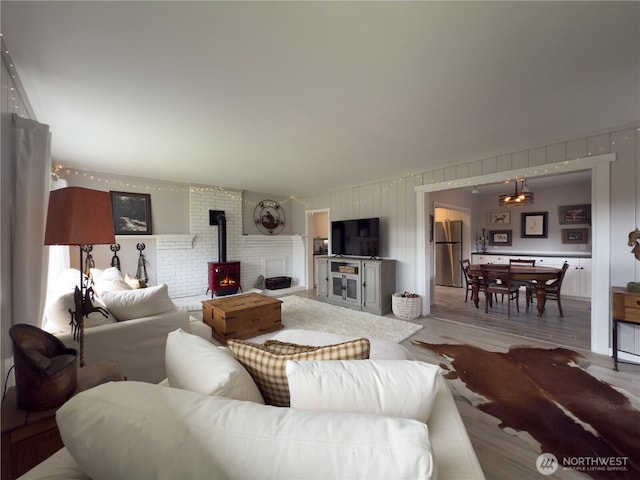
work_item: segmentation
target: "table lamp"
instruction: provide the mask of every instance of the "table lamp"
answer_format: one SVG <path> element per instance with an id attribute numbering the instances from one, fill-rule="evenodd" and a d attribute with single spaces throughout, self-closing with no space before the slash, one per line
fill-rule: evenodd
<path id="1" fill-rule="evenodd" d="M 74 245 L 79 247 L 80 257 L 79 269 L 80 273 L 80 285 L 75 287 L 74 295 L 75 311 L 70 311 L 71 317 L 71 324 L 74 336 L 79 345 L 80 368 L 84 366 L 84 348 L 83 344 L 84 330 L 84 319 L 88 314 L 96 311 L 106 315 L 104 309 L 100 307 L 94 307 L 92 303 L 93 291 L 86 282 L 82 272 L 83 260 L 83 253 L 87 246 L 98 244 L 115 244 L 115 239 L 110 192 L 100 191 L 79 187 L 68 187 L 50 192 L 45 239 L 45 245 Z"/>

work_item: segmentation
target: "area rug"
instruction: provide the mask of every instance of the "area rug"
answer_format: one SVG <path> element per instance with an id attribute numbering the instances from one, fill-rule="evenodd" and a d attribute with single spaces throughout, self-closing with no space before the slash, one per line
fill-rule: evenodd
<path id="1" fill-rule="evenodd" d="M 400 343 L 423 328 L 422 325 L 390 317 L 381 316 L 332 305 L 327 303 L 294 295 L 288 295 L 280 298 L 283 302 L 281 309 L 282 323 L 286 329 L 301 329 L 332 333 L 345 336 L 363 337 L 387 340 Z M 179 308 L 186 309 L 188 308 L 191 316 L 201 320 L 201 300 L 210 300 L 210 297 L 201 296 L 185 299 L 173 299 Z M 272 333 L 253 338 L 252 341 L 262 341 L 276 334 Z M 189 307 L 194 304 L 198 309 Z"/>
<path id="2" fill-rule="evenodd" d="M 310 330 L 333 333 L 346 336 L 352 336 L 381 339 L 400 343 L 424 327 L 415 323 L 389 317 L 381 316 L 341 307 L 294 295 L 279 298 L 283 301 L 282 308 L 282 322 L 285 328 Z"/>
<path id="3" fill-rule="evenodd" d="M 472 393 L 463 393 L 475 407 L 500 420 L 500 428 L 510 433 L 526 432 L 539 443 L 540 454 L 553 454 L 557 462 L 556 467 L 581 471 L 594 478 L 640 479 L 640 411 L 633 407 L 628 397 L 608 384 L 595 378 L 577 364 L 584 359 L 580 354 L 564 348 L 544 349 L 524 347 L 513 347 L 506 353 L 492 352 L 468 345 L 431 344 L 413 340 L 413 344 L 436 353 L 448 360 L 440 366 L 448 372 L 444 376 L 450 380 L 459 379 Z"/>

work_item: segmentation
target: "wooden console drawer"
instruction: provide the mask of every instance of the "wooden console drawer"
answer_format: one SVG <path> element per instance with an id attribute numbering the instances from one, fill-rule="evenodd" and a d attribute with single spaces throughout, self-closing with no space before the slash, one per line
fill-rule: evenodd
<path id="1" fill-rule="evenodd" d="M 627 321 L 627 322 L 640 323 L 640 293 L 634 293 L 622 290 L 623 289 L 614 289 L 613 302 L 613 315 L 615 319 Z"/>
<path id="2" fill-rule="evenodd" d="M 614 370 L 618 371 L 618 324 L 623 323 L 636 325 L 640 324 L 640 292 L 630 292 L 626 289 L 622 287 L 612 287 L 612 293 L 613 315 L 613 348 Z"/>

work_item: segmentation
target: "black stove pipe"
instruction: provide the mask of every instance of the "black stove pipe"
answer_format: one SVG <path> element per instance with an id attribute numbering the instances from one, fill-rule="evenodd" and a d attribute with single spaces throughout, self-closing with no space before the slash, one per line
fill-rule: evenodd
<path id="1" fill-rule="evenodd" d="M 218 262 L 227 262 L 226 241 L 226 217 L 224 211 L 213 210 L 209 210 L 209 217 L 210 225 L 218 226 Z"/>

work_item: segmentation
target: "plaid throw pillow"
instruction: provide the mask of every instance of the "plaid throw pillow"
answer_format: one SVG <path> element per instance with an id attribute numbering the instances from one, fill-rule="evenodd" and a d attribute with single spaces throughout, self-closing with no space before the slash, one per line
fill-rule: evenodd
<path id="1" fill-rule="evenodd" d="M 370 343 L 368 339 L 362 338 L 338 344 L 326 346 L 308 346 L 270 340 L 261 345 L 246 341 L 229 339 L 227 344 L 236 359 L 243 365 L 253 378 L 264 398 L 266 404 L 276 406 L 290 406 L 290 396 L 286 373 L 286 361 L 291 360 L 360 360 L 369 359 L 370 349 Z"/>

